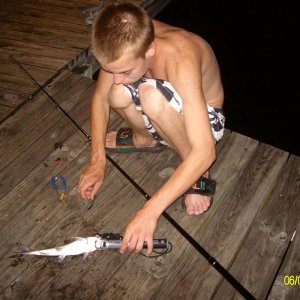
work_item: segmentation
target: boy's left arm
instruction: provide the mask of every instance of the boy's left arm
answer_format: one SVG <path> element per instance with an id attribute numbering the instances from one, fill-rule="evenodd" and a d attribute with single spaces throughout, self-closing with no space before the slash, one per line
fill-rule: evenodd
<path id="1" fill-rule="evenodd" d="M 177 63 L 173 61 L 168 72 L 168 78 L 173 87 L 175 88 L 183 100 L 183 115 L 186 132 L 191 148 L 189 155 L 185 158 L 168 181 L 160 189 L 136 214 L 127 226 L 120 252 L 131 251 L 139 252 L 145 240 L 148 244 L 147 254 L 152 253 L 153 237 L 158 219 L 164 210 L 191 187 L 197 179 L 207 171 L 215 159 L 215 143 L 209 121 L 206 103 L 202 88 L 201 65 L 192 59 L 184 59 Z"/>

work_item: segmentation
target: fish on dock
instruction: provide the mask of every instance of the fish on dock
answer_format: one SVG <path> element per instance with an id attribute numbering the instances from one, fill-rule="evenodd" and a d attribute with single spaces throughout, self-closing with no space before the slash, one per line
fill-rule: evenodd
<path id="1" fill-rule="evenodd" d="M 102 242 L 100 236 L 96 236 L 92 237 L 88 237 L 84 238 L 80 237 L 74 237 L 75 241 L 65 245 L 47 249 L 31 251 L 26 250 L 25 247 L 21 247 L 21 254 L 26 255 L 50 256 L 58 256 L 58 260 L 61 262 L 66 256 L 71 256 L 83 254 L 83 258 L 86 258 L 88 254 L 97 250 L 101 250 Z"/>
<path id="2" fill-rule="evenodd" d="M 83 255 L 83 258 L 86 258 L 88 254 L 97 250 L 116 249 L 120 248 L 123 238 L 122 236 L 116 233 L 104 233 L 100 234 L 95 235 L 97 236 L 82 238 L 84 237 L 74 237 L 75 241 L 65 245 L 53 248 L 45 249 L 41 250 L 29 251 L 26 247 L 19 243 L 19 247 L 21 251 L 20 254 L 26 255 L 49 256 L 58 256 L 58 259 L 61 263 L 66 256 Z M 165 254 L 171 251 L 172 247 L 170 242 L 166 239 L 153 239 L 153 249 L 163 249 L 166 251 L 161 254 Z M 146 249 L 147 247 L 147 242 L 144 242 L 143 248 Z"/>

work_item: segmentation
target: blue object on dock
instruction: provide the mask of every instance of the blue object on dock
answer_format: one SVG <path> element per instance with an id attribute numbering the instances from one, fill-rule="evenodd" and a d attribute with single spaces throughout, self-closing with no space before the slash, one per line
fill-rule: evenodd
<path id="1" fill-rule="evenodd" d="M 56 191 L 63 190 L 65 191 L 66 189 L 66 181 L 64 177 L 62 176 L 56 177 L 58 176 L 53 176 L 51 179 L 51 184 L 52 186 Z"/>

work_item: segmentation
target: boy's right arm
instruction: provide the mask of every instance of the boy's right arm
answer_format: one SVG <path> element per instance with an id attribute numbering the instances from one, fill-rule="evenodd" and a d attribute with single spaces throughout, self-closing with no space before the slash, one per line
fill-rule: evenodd
<path id="1" fill-rule="evenodd" d="M 97 191 L 98 191 L 103 182 L 106 163 L 105 146 L 105 141 L 107 128 L 109 117 L 109 111 L 108 94 L 113 82 L 112 75 L 103 71 L 100 71 L 92 99 L 91 112 L 91 135 L 92 139 L 91 144 L 91 158 L 89 164 L 82 173 L 79 182 L 78 191 L 83 199 L 88 200 L 93 200 Z"/>

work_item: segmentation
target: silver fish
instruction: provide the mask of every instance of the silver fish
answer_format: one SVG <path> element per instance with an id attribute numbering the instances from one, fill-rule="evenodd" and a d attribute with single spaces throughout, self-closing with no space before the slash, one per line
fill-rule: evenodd
<path id="1" fill-rule="evenodd" d="M 50 256 L 58 256 L 58 260 L 61 262 L 66 256 L 70 256 L 83 254 L 83 258 L 86 258 L 88 254 L 97 250 L 101 249 L 102 243 L 102 241 L 100 237 L 96 236 L 92 237 L 88 237 L 84 238 L 80 237 L 74 237 L 75 241 L 65 245 L 53 248 L 46 249 L 33 251 L 26 251 L 22 250 L 21 254 L 27 255 Z"/>

